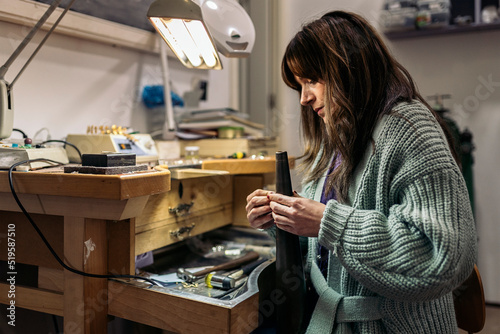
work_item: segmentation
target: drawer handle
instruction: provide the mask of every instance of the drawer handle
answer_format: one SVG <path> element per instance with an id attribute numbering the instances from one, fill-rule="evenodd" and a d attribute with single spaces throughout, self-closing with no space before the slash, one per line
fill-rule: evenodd
<path id="1" fill-rule="evenodd" d="M 170 235 L 175 238 L 181 240 L 183 240 L 186 236 L 185 234 L 187 233 L 188 238 L 189 237 L 192 229 L 195 227 L 195 223 L 191 223 L 193 224 L 190 226 L 184 226 L 176 230 L 170 231 Z"/>
<path id="2" fill-rule="evenodd" d="M 189 211 L 194 204 L 194 202 L 189 203 L 191 204 L 183 203 L 179 204 L 177 207 L 173 208 L 170 207 L 169 209 L 169 213 L 173 213 L 177 215 L 175 216 L 184 216 L 190 213 L 189 212 Z"/>

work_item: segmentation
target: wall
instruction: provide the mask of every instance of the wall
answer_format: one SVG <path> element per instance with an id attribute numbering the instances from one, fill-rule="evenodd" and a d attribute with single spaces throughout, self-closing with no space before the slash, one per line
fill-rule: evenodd
<path id="1" fill-rule="evenodd" d="M 88 125 L 117 125 L 131 127 L 139 131 L 146 131 L 147 119 L 149 113 L 142 104 L 140 97 L 144 86 L 162 84 L 160 60 L 157 54 L 128 49 L 54 33 L 49 39 L 16 83 L 14 87 L 14 127 L 21 129 L 33 137 L 39 130 L 47 128 L 52 139 L 62 139 L 69 133 L 84 133 Z M 208 99 L 200 104 L 199 108 L 215 108 L 231 106 L 230 86 L 231 64 L 226 58 L 222 59 L 225 69 L 221 71 L 193 70 L 184 68 L 178 60 L 169 57 L 169 64 L 171 75 L 172 89 L 182 96 L 184 92 L 191 90 L 192 82 L 198 79 L 208 80 Z M 0 64 L 4 63 L 27 33 L 27 27 L 4 22 L 0 22 Z M 8 82 L 12 81 L 19 70 L 43 36 L 38 34 L 12 66 L 5 77 Z M 47 130 L 40 133 L 40 139 L 47 139 Z M 20 138 L 20 134 L 14 133 L 13 138 Z"/>
<path id="2" fill-rule="evenodd" d="M 500 270 L 497 264 L 500 253 L 500 225 L 497 220 L 500 215 L 500 194 L 500 174 L 498 166 L 500 162 L 500 150 L 498 149 L 500 120 L 500 71 L 498 65 L 500 53 L 500 31 L 486 32 L 395 41 L 388 41 L 389 46 L 398 59 L 411 73 L 424 97 L 438 93 L 452 94 L 452 99 L 445 101 L 445 106 L 451 109 L 451 115 L 463 130 L 466 126 L 473 134 L 476 147 L 474 168 L 476 207 L 476 219 L 479 241 L 479 255 L 478 266 L 482 275 L 487 302 L 500 303 L 500 287 L 498 283 Z M 280 6 L 278 22 L 280 27 L 279 51 L 274 63 L 275 75 L 279 75 L 279 64 L 286 45 L 303 23 L 320 14 L 333 9 L 344 9 L 360 13 L 377 26 L 378 14 L 383 1 L 342 0 L 334 2 L 323 0 L 306 1 L 290 0 Z M 278 104 L 282 123 L 280 135 L 282 147 L 296 156 L 302 152 L 301 146 L 297 145 L 299 118 L 298 95 L 281 83 L 278 92 Z M 294 184 L 300 183 L 300 177 L 294 175 Z"/>

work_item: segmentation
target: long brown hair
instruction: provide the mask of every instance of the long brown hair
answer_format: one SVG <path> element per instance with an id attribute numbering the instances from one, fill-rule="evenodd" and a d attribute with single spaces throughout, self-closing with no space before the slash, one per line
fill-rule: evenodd
<path id="1" fill-rule="evenodd" d="M 364 19 L 357 14 L 338 11 L 333 11 L 304 26 L 288 44 L 282 62 L 282 78 L 287 85 L 300 93 L 302 87 L 295 81 L 295 76 L 316 81 L 321 80 L 325 81 L 325 109 L 327 110 L 325 122 L 307 106 L 301 106 L 301 129 L 304 136 L 305 149 L 301 169 L 306 172 L 305 177 L 306 182 L 319 178 L 329 167 L 333 158 L 341 156 L 341 163 L 328 177 L 326 192 L 335 189 L 338 200 L 346 202 L 351 178 L 365 151 L 372 139 L 372 134 L 377 121 L 382 115 L 390 113 L 396 103 L 405 101 L 420 100 L 440 119 L 432 110 L 420 95 L 408 71 L 396 61 L 374 28 Z M 322 144 L 324 151 L 315 170 L 311 169 Z"/>

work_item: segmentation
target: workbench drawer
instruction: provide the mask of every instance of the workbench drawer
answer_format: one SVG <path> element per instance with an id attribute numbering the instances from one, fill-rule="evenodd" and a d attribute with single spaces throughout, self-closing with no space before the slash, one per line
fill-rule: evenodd
<path id="1" fill-rule="evenodd" d="M 171 179 L 171 191 L 164 193 L 150 196 L 145 208 L 140 216 L 136 218 L 135 229 L 136 236 L 135 253 L 137 255 L 180 241 L 188 237 L 207 232 L 232 223 L 233 215 L 233 176 L 226 174 L 181 179 Z"/>
<path id="2" fill-rule="evenodd" d="M 231 300 L 224 300 L 196 295 L 172 288 L 153 287 L 146 283 L 131 283 L 108 280 L 108 313 L 112 315 L 169 331 L 182 334 L 202 333 L 207 334 L 215 333 L 240 334 L 247 334 L 259 327 L 275 306 L 269 297 L 269 293 L 273 288 L 275 271 L 273 261 L 264 262 L 250 274 L 245 291 L 237 297 Z M 265 304 L 265 308 L 259 309 Z"/>

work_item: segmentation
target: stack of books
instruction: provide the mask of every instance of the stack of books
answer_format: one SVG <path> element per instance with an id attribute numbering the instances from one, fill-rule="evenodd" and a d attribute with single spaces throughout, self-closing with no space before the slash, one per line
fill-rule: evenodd
<path id="1" fill-rule="evenodd" d="M 192 139 L 212 137 L 217 137 L 219 129 L 224 128 L 242 128 L 244 137 L 262 138 L 264 135 L 264 125 L 254 122 L 248 120 L 246 114 L 239 113 L 234 110 L 229 108 L 217 109 L 191 111 L 180 116 L 177 122 L 178 131 L 177 136 L 183 139 Z"/>

